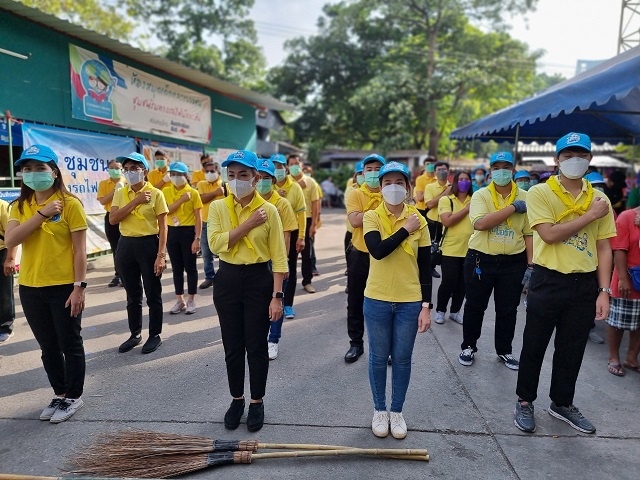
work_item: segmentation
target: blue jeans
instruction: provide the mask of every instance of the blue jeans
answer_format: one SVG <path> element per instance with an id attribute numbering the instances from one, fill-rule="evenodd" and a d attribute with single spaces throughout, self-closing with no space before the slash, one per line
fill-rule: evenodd
<path id="1" fill-rule="evenodd" d="M 214 261 L 213 254 L 210 249 L 208 242 L 207 229 L 207 222 L 203 222 L 201 235 L 200 244 L 204 267 L 205 278 L 211 280 L 214 278 L 215 274 Z"/>
<path id="2" fill-rule="evenodd" d="M 268 342 L 273 343 L 279 343 L 279 339 L 281 338 L 281 332 L 284 319 L 284 311 L 283 314 L 277 321 L 271 322 L 269 334 L 268 338 Z M 283 281 L 282 291 L 284 291 L 288 282 L 288 278 Z"/>
<path id="3" fill-rule="evenodd" d="M 392 358 L 392 393 L 391 412 L 401 412 L 405 399 L 410 379 L 412 354 L 418 327 L 418 319 L 421 309 L 421 302 L 409 302 L 395 303 L 376 300 L 365 297 L 363 309 L 368 336 L 369 348 L 369 376 L 375 410 L 386 410 L 386 391 L 387 361 L 390 354 Z"/>

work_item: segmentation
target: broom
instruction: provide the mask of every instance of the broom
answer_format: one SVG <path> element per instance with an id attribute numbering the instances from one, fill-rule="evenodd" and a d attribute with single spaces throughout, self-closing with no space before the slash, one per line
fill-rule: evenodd
<path id="1" fill-rule="evenodd" d="M 372 456 L 381 455 L 381 452 L 390 452 L 394 449 L 367 449 L 350 448 L 339 450 L 315 450 L 286 452 L 254 453 L 247 451 L 200 453 L 159 455 L 141 458 L 122 456 L 109 462 L 107 458 L 96 455 L 92 455 L 81 462 L 74 462 L 78 467 L 68 473 L 86 475 L 97 475 L 107 477 L 144 478 L 167 478 L 185 474 L 213 467 L 231 464 L 249 464 L 258 459 L 279 458 L 290 458 L 328 456 Z M 397 458 L 406 458 L 410 456 L 415 460 L 419 458 L 423 461 L 429 461 L 428 455 L 415 455 L 416 450 L 401 450 L 408 453 Z"/>

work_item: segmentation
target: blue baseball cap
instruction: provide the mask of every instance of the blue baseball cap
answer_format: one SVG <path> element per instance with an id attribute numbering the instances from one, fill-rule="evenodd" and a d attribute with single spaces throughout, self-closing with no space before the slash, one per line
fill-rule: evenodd
<path id="1" fill-rule="evenodd" d="M 267 173 L 273 177 L 275 176 L 275 167 L 273 163 L 270 159 L 262 158 L 263 159 L 258 159 L 257 166 L 257 171 Z"/>
<path id="2" fill-rule="evenodd" d="M 570 147 L 579 147 L 591 152 L 591 141 L 588 135 L 579 133 L 571 132 L 558 140 L 556 144 L 556 155 L 560 153 L 563 150 Z"/>
<path id="3" fill-rule="evenodd" d="M 382 163 L 383 166 L 387 163 L 385 159 L 385 158 L 378 154 L 373 153 L 369 155 L 362 160 L 363 168 L 368 163 L 374 162 L 376 161 Z"/>
<path id="4" fill-rule="evenodd" d="M 551 172 L 542 172 L 539 176 L 539 180 L 542 181 L 547 179 L 551 177 L 554 174 Z"/>
<path id="5" fill-rule="evenodd" d="M 474 167 L 473 172 L 477 171 L 478 170 L 483 170 L 485 173 L 486 174 L 488 170 L 486 166 L 483 164 L 479 164 Z"/>
<path id="6" fill-rule="evenodd" d="M 583 177 L 587 180 L 592 184 L 606 184 L 606 183 L 600 173 L 596 172 L 592 172 Z"/>
<path id="7" fill-rule="evenodd" d="M 187 174 L 189 173 L 188 168 L 184 163 L 180 162 L 174 162 L 170 164 L 169 169 L 170 172 L 176 172 L 180 173 Z"/>
<path id="8" fill-rule="evenodd" d="M 356 163 L 355 169 L 355 173 L 362 173 L 364 168 L 363 162 L 361 161 L 360 161 Z"/>
<path id="9" fill-rule="evenodd" d="M 514 163 L 513 157 L 511 153 L 509 152 L 495 152 L 490 158 L 490 165 L 492 165 L 497 162 L 507 162 L 513 165 Z"/>
<path id="10" fill-rule="evenodd" d="M 52 161 L 58 164 L 58 157 L 52 149 L 44 145 L 38 144 L 34 144 L 29 147 L 23 151 L 19 159 L 13 163 L 17 167 L 18 167 L 31 160 L 47 163 Z"/>
<path id="11" fill-rule="evenodd" d="M 131 160 L 140 163 L 144 166 L 144 169 L 149 170 L 149 165 L 146 158 L 141 153 L 133 152 L 125 156 L 116 157 L 116 160 L 124 165 L 126 160 Z"/>
<path id="12" fill-rule="evenodd" d="M 524 170 L 520 170 L 515 173 L 513 177 L 514 180 L 517 180 L 521 178 L 530 178 L 530 174 L 528 171 Z"/>
<path id="13" fill-rule="evenodd" d="M 397 172 L 401 173 L 406 177 L 407 181 L 410 181 L 410 174 L 408 169 L 405 165 L 395 161 L 391 161 L 391 162 L 384 164 L 382 168 L 378 171 L 378 178 L 381 179 L 385 175 L 392 172 Z"/>
<path id="14" fill-rule="evenodd" d="M 286 165 L 287 163 L 286 157 L 284 155 L 280 154 L 275 154 L 270 157 L 271 162 L 275 164 L 276 163 L 282 164 Z"/>
<path id="15" fill-rule="evenodd" d="M 247 150 L 238 150 L 238 151 L 228 156 L 226 160 L 222 163 L 221 167 L 226 167 L 233 163 L 238 163 L 248 167 L 255 170 L 257 167 L 258 159 L 255 153 Z"/>

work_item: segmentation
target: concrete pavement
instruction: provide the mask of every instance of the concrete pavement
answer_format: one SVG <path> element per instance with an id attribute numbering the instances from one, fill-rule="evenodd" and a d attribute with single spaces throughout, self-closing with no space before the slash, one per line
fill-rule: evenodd
<path id="1" fill-rule="evenodd" d="M 309 295 L 299 286 L 295 304 L 297 318 L 285 321 L 278 360 L 271 362 L 265 402 L 266 424 L 258 434 L 250 434 L 243 423 L 235 432 L 225 431 L 222 420 L 229 401 L 221 339 L 210 290 L 197 297 L 199 309 L 194 316 L 165 314 L 163 344 L 157 352 L 142 356 L 139 347 L 123 355 L 117 352 L 118 345 L 128 337 L 124 289 L 105 287 L 112 275 L 111 257 L 101 257 L 91 262 L 83 334 L 87 356 L 87 374 L 84 398 L 86 405 L 70 420 L 57 426 L 37 419 L 51 395 L 38 348 L 19 307 L 14 338 L 0 346 L 0 473 L 58 476 L 71 449 L 85 449 L 96 433 L 131 428 L 203 435 L 226 439 L 257 439 L 262 442 L 324 443 L 383 448 L 428 448 L 432 459 L 429 463 L 355 458 L 275 459 L 258 461 L 250 466 L 228 466 L 191 475 L 195 478 L 302 478 L 327 479 L 356 478 L 448 478 L 511 479 L 565 478 L 596 479 L 638 479 L 640 450 L 640 375 L 630 371 L 621 379 L 606 372 L 607 346 L 589 343 L 577 387 L 575 403 L 598 428 L 596 435 L 582 434 L 547 414 L 551 351 L 543 368 L 536 410 L 537 432 L 532 435 L 518 431 L 512 421 L 517 374 L 498 362 L 493 349 L 493 311 L 490 305 L 474 366 L 465 368 L 457 362 L 462 327 L 450 321 L 418 336 L 415 346 L 412 377 L 404 411 L 410 433 L 404 441 L 375 438 L 369 429 L 373 410 L 365 355 L 355 364 L 345 364 L 343 356 L 349 346 L 346 331 L 345 263 L 342 249 L 344 210 L 326 210 L 316 246 L 320 276 L 313 280 L 318 292 Z M 170 271 L 163 276 L 165 312 L 174 304 Z M 513 353 L 519 356 L 525 312 L 521 304 Z M 604 336 L 604 324 L 598 324 L 598 332 Z"/>

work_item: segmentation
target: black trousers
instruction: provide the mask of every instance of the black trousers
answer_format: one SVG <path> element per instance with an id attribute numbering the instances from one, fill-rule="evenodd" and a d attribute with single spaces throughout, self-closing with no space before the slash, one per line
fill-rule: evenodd
<path id="1" fill-rule="evenodd" d="M 471 348 L 477 352 L 477 340 L 480 339 L 484 314 L 493 291 L 495 310 L 495 350 L 498 355 L 508 354 L 512 353 L 512 342 L 514 335 L 517 316 L 517 309 L 522 291 L 522 279 L 527 266 L 526 252 L 512 255 L 489 255 L 470 249 L 467 254 L 464 264 L 464 275 L 466 287 L 466 300 L 464 312 L 462 349 Z M 481 269 L 480 275 L 475 273 L 476 265 Z"/>
<path id="2" fill-rule="evenodd" d="M 440 239 L 443 231 L 443 227 L 442 223 L 428 219 L 427 218 L 427 223 L 430 235 L 432 242 L 437 241 Z"/>
<path id="3" fill-rule="evenodd" d="M 167 250 L 171 263 L 174 286 L 176 295 L 182 295 L 184 292 L 184 271 L 187 275 L 187 290 L 189 295 L 195 295 L 197 291 L 198 273 L 196 263 L 197 259 L 197 255 L 191 252 L 191 248 L 192 244 L 195 239 L 195 226 L 168 226 L 167 246 Z"/>
<path id="4" fill-rule="evenodd" d="M 133 237 L 122 236 L 119 241 L 116 261 L 127 295 L 127 310 L 129 327 L 131 334 L 137 336 L 142 332 L 142 312 L 143 286 L 149 309 L 149 337 L 161 335 L 163 316 L 161 277 L 154 274 L 154 265 L 157 257 L 159 240 L 156 235 Z"/>
<path id="5" fill-rule="evenodd" d="M 225 352 L 225 358 L 229 388 L 232 397 L 240 397 L 244 394 L 245 360 L 246 355 L 249 370 L 251 399 L 260 400 L 265 394 L 269 363 L 267 337 L 270 328 L 269 309 L 273 291 L 273 276 L 266 262 L 252 265 L 234 265 L 220 261 L 218 270 L 214 278 L 214 304 L 219 317 L 222 339 Z"/>
<path id="6" fill-rule="evenodd" d="M 109 212 L 107 212 L 105 216 L 105 233 L 108 241 L 110 245 L 112 251 L 114 264 L 115 274 L 116 277 L 120 277 L 118 270 L 116 266 L 116 256 L 118 243 L 121 235 L 119 228 L 119 224 L 113 225 L 109 224 Z"/>
<path id="7" fill-rule="evenodd" d="M 13 279 L 13 275 L 5 276 L 1 270 L 7 257 L 8 250 L 5 248 L 0 251 L 0 333 L 12 334 L 15 317 L 15 306 L 13 290 L 14 283 Z"/>
<path id="8" fill-rule="evenodd" d="M 459 312 L 465 297 L 464 268 L 465 257 L 455 257 L 443 255 L 441 264 L 442 276 L 441 283 L 438 290 L 436 310 L 440 312 L 446 312 L 450 298 L 452 300 L 450 312 Z"/>
<path id="9" fill-rule="evenodd" d="M 581 365 L 589 332 L 596 314 L 595 305 L 598 294 L 597 272 L 565 274 L 536 265 L 532 273 L 527 300 L 527 312 L 516 392 L 521 399 L 530 402 L 536 400 L 540 373 L 545 353 L 554 329 L 555 334 L 551 384 L 549 397 L 559 406 L 570 406 L 574 402 L 575 386 Z"/>
<path id="10" fill-rule="evenodd" d="M 364 299 L 364 295 L 369 269 L 370 262 L 369 253 L 362 252 L 352 247 L 347 254 L 347 270 L 348 274 L 347 279 L 348 294 L 347 315 L 347 328 L 351 346 L 363 347 L 364 323 L 363 307 Z"/>
<path id="11" fill-rule="evenodd" d="M 347 252 L 347 251 L 351 243 L 352 236 L 352 232 L 348 231 L 345 234 L 344 242 L 344 246 L 345 256 L 346 258 Z"/>
<path id="12" fill-rule="evenodd" d="M 72 284 L 43 287 L 35 287 L 19 286 L 19 293 L 21 302 L 26 319 L 42 352 L 41 358 L 51 386 L 56 395 L 64 395 L 68 398 L 76 399 L 82 396 L 86 369 L 85 355 L 81 333 L 81 313 L 76 317 L 71 316 L 71 307 L 65 307 L 66 302 L 74 288 Z"/>
<path id="13" fill-rule="evenodd" d="M 284 306 L 292 307 L 294 299 L 297 281 L 297 265 L 298 253 L 296 250 L 296 244 L 298 236 L 298 230 L 291 231 L 290 240 L 290 245 L 288 259 L 288 267 L 289 271 L 287 284 L 284 293 Z"/>
<path id="14" fill-rule="evenodd" d="M 312 283 L 313 272 L 312 251 L 313 246 L 314 238 L 309 236 L 309 232 L 312 221 L 312 218 L 307 218 L 306 221 L 305 246 L 302 252 L 301 273 L 302 271 L 302 285 L 304 286 Z"/>

